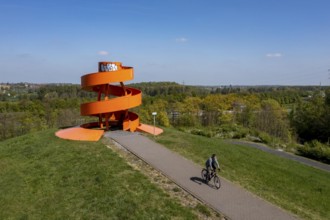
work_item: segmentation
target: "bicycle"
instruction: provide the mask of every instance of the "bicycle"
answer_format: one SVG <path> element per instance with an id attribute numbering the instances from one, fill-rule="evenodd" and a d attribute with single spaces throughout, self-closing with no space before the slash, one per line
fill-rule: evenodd
<path id="1" fill-rule="evenodd" d="M 207 169 L 203 168 L 201 174 L 203 180 L 208 184 L 211 180 L 213 178 L 214 185 L 216 189 L 219 189 L 221 186 L 221 182 L 219 177 L 216 172 L 216 171 L 211 170 L 208 177 L 207 178 L 207 173 L 208 173 Z"/>

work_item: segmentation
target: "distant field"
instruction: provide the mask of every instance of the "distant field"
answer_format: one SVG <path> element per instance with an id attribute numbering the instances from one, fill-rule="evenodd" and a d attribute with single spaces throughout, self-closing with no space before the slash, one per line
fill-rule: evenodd
<path id="1" fill-rule="evenodd" d="M 154 185 L 150 183 L 144 175 L 130 167 L 122 158 L 99 142 L 78 142 L 62 140 L 54 136 L 54 130 L 34 133 L 0 142 L 0 219 L 174 219 L 197 219 L 191 209 L 183 207 Z"/>
<path id="2" fill-rule="evenodd" d="M 296 162 L 275 156 L 256 149 L 230 144 L 218 139 L 199 136 L 186 133 L 173 129 L 165 129 L 165 132 L 155 139 L 160 143 L 201 165 L 204 166 L 205 161 L 212 153 L 216 153 L 222 169 L 221 175 L 229 180 L 239 184 L 248 190 L 273 203 L 305 219 L 330 219 L 330 173 L 306 166 Z"/>

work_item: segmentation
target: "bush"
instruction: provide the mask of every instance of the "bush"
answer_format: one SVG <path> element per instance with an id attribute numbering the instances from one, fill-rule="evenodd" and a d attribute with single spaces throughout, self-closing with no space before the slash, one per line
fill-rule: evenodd
<path id="1" fill-rule="evenodd" d="M 259 132 L 258 137 L 259 135 L 259 137 L 262 141 L 263 143 L 268 144 L 272 144 L 273 140 L 273 137 L 272 137 L 268 134 L 264 132 Z"/>
<path id="2" fill-rule="evenodd" d="M 330 164 L 330 147 L 319 142 L 315 140 L 305 144 L 304 146 L 299 146 L 297 149 L 298 154 L 302 156 L 317 160 L 325 163 Z"/>
<path id="3" fill-rule="evenodd" d="M 194 126 L 198 125 L 198 123 L 197 119 L 194 115 L 188 114 L 184 114 L 180 115 L 180 116 L 177 121 L 177 125 L 182 126 L 190 127 L 194 127 Z"/>
<path id="4" fill-rule="evenodd" d="M 198 129 L 194 129 L 190 131 L 191 134 L 203 136 L 208 137 L 213 137 L 214 135 L 212 131 L 208 130 L 207 131 Z"/>
<path id="5" fill-rule="evenodd" d="M 158 118 L 157 118 L 159 125 L 166 127 L 169 127 L 170 125 L 170 123 L 166 112 L 162 111 L 160 111 L 158 115 Z"/>
<path id="6" fill-rule="evenodd" d="M 243 127 L 239 125 L 233 124 L 224 124 L 215 130 L 217 131 L 216 132 L 218 137 L 227 138 L 239 139 L 244 138 L 249 134 L 249 129 Z"/>
<path id="7" fill-rule="evenodd" d="M 236 131 L 236 126 L 235 126 L 231 124 L 224 124 L 220 126 L 218 130 L 220 131 L 218 132 L 222 132 L 226 133 L 234 131 Z"/>
<path id="8" fill-rule="evenodd" d="M 234 134 L 233 138 L 236 139 L 241 139 L 247 137 L 249 133 L 249 130 L 247 128 L 241 127 L 237 127 L 237 129 Z"/>

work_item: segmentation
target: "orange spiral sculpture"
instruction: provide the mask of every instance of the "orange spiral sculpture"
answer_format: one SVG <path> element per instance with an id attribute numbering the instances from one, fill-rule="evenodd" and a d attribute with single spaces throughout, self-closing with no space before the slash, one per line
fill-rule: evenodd
<path id="1" fill-rule="evenodd" d="M 137 130 L 146 132 L 157 135 L 163 132 L 162 129 L 143 124 L 140 124 L 138 115 L 128 110 L 142 104 L 142 94 L 140 90 L 128 87 L 125 86 L 123 82 L 134 79 L 133 68 L 122 66 L 121 62 L 99 62 L 99 72 L 91 73 L 81 77 L 81 85 L 83 90 L 89 91 L 97 93 L 97 101 L 81 104 L 80 110 L 82 116 L 94 116 L 98 118 L 98 121 L 90 123 L 84 124 L 79 127 L 64 129 L 56 132 L 56 136 L 65 139 L 94 141 L 98 140 L 104 134 L 104 129 L 108 131 L 111 126 L 116 126 L 129 131 L 133 132 Z M 111 85 L 115 83 L 118 85 Z"/>
<path id="2" fill-rule="evenodd" d="M 86 124 L 81 126 L 87 128 L 94 127 L 98 127 L 102 128 L 105 127 L 107 131 L 111 125 L 122 125 L 123 130 L 135 131 L 140 124 L 138 115 L 132 112 L 128 111 L 128 109 L 136 107 L 140 105 L 142 100 L 141 91 L 133 88 L 125 87 L 124 81 L 132 80 L 134 76 L 132 67 L 125 67 L 119 62 L 99 62 L 99 72 L 88 74 L 81 77 L 81 83 L 82 89 L 98 93 L 96 102 L 85 103 L 81 105 L 81 116 L 95 116 L 99 118 L 99 122 Z M 111 85 L 111 83 L 120 83 L 120 85 Z M 116 98 L 110 98 L 114 96 Z"/>

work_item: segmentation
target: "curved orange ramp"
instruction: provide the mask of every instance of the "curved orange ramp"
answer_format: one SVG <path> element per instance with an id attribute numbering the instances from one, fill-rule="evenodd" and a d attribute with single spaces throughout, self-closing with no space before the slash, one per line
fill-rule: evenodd
<path id="1" fill-rule="evenodd" d="M 60 130 L 55 133 L 55 135 L 63 139 L 73 140 L 84 141 L 98 141 L 102 136 L 104 132 L 103 130 L 98 130 L 88 129 L 77 127 L 73 127 L 75 128 L 69 128 Z"/>
<path id="2" fill-rule="evenodd" d="M 155 135 L 159 135 L 159 134 L 163 133 L 163 129 L 149 125 L 145 124 L 139 124 L 141 125 L 136 128 L 138 129 L 136 130 L 141 131 Z"/>

